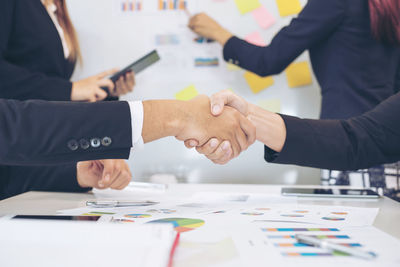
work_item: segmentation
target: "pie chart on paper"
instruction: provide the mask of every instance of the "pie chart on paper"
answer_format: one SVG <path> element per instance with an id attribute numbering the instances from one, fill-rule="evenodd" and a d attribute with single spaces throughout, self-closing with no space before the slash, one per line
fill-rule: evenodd
<path id="1" fill-rule="evenodd" d="M 181 233 L 191 231 L 204 225 L 205 221 L 200 219 L 180 218 L 164 218 L 166 219 L 161 219 L 148 222 L 151 223 L 167 223 L 172 224 L 177 232 Z"/>

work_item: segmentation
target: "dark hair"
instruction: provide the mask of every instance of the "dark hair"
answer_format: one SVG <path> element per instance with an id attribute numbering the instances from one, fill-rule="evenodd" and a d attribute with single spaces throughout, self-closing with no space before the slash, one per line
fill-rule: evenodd
<path id="1" fill-rule="evenodd" d="M 396 45 L 400 45 L 400 0 L 369 0 L 369 5 L 371 24 L 372 33 L 375 38 L 379 41 L 388 44 Z"/>

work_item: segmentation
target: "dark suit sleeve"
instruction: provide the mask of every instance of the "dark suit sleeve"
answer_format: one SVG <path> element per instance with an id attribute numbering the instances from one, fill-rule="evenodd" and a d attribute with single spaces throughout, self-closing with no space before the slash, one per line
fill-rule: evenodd
<path id="1" fill-rule="evenodd" d="M 22 102 L 14 100 L 0 100 L 0 165 L 44 165 L 70 163 L 80 161 L 102 159 L 128 159 L 132 143 L 132 136 L 130 108 L 128 102 L 120 101 L 89 103 L 61 102 L 50 102 L 35 100 Z M 71 151 L 70 141 L 91 140 L 97 138 L 101 141 L 104 137 L 108 137 L 112 140 L 111 144 L 103 145 L 96 147 L 90 146 L 85 149 L 80 146 Z"/>
<path id="2" fill-rule="evenodd" d="M 13 20 L 14 8 L 16 1 L 0 0 L 0 98 L 24 100 L 33 99 L 40 99 L 54 101 L 67 101 L 71 100 L 71 94 L 72 84 L 70 81 L 56 77 L 49 77 L 40 73 L 32 72 L 28 70 L 11 63 L 6 60 L 6 51 L 9 44 L 9 40 L 13 26 Z"/>
<path id="3" fill-rule="evenodd" d="M 337 120 L 311 120 L 303 119 L 287 116 L 282 116 L 285 122 L 287 130 L 287 138 L 282 152 L 278 154 L 266 147 L 265 152 L 265 157 L 267 161 L 275 163 L 288 164 L 340 170 L 351 170 L 367 168 L 376 165 L 386 163 L 391 163 L 400 160 L 400 92 L 380 104 L 373 110 L 359 117 L 341 121 Z"/>
<path id="4" fill-rule="evenodd" d="M 80 187 L 77 181 L 77 176 L 76 163 L 68 164 L 53 166 L 5 166 L 0 168 L 2 182 L 2 186 L 0 192 L 0 199 L 6 198 L 30 191 L 70 192 L 86 192 L 90 190 L 90 188 L 84 188 Z"/>
<path id="5" fill-rule="evenodd" d="M 307 4 L 298 17 L 292 20 L 289 26 L 283 28 L 274 38 L 269 46 L 263 47 L 256 46 L 238 38 L 234 37 L 229 40 L 224 47 L 224 60 L 235 62 L 241 67 L 262 76 L 267 76 L 280 73 L 293 61 L 306 50 L 310 48 L 322 40 L 326 39 L 338 26 L 342 21 L 345 15 L 346 7 L 346 1 L 340 0 L 309 0 Z"/>
<path id="6" fill-rule="evenodd" d="M 400 92 L 400 62 L 399 62 L 396 75 L 395 86 L 395 90 L 396 94 L 398 92 Z"/>

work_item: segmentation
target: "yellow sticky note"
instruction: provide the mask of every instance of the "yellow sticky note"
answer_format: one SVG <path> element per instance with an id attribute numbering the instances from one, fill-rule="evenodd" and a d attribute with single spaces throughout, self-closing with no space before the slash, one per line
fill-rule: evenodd
<path id="1" fill-rule="evenodd" d="M 299 0 L 276 0 L 277 2 L 278 7 L 281 18 L 282 17 L 299 14 L 298 13 L 302 10 L 302 7 Z"/>
<path id="2" fill-rule="evenodd" d="M 226 64 L 228 70 L 231 71 L 241 70 L 240 69 L 240 67 L 234 64 L 228 63 L 227 62 L 227 66 Z"/>
<path id="3" fill-rule="evenodd" d="M 257 105 L 264 109 L 268 110 L 275 113 L 280 113 L 281 111 L 281 101 L 278 99 L 269 99 L 267 100 L 262 100 L 257 103 Z"/>
<path id="4" fill-rule="evenodd" d="M 293 63 L 289 65 L 285 72 L 286 72 L 286 75 L 289 86 L 291 88 L 299 87 L 307 85 L 312 84 L 312 77 L 310 68 L 308 62 L 296 62 L 298 63 Z"/>
<path id="5" fill-rule="evenodd" d="M 246 80 L 252 92 L 256 94 L 269 87 L 273 85 L 274 83 L 274 81 L 272 77 L 261 77 L 253 73 L 249 72 L 245 72 L 244 77 Z"/>
<path id="6" fill-rule="evenodd" d="M 198 94 L 198 92 L 195 86 L 194 85 L 190 85 L 192 86 L 189 86 L 184 89 L 176 94 L 175 93 L 175 97 L 177 100 L 181 100 L 185 101 L 190 100 L 197 96 Z"/>
<path id="7" fill-rule="evenodd" d="M 235 2 L 239 11 L 242 15 L 252 11 L 260 7 L 261 5 L 262 4 L 258 1 L 260 0 L 235 0 Z"/>

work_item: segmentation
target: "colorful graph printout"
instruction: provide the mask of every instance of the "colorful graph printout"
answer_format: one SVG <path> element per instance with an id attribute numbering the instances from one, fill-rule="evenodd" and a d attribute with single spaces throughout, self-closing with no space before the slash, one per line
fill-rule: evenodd
<path id="1" fill-rule="evenodd" d="M 148 218 L 152 216 L 148 214 L 126 214 L 128 215 L 124 215 L 124 217 L 129 218 Z"/>
<path id="2" fill-rule="evenodd" d="M 185 10 L 187 6 L 187 1 L 185 0 L 159 0 L 158 3 L 158 10 L 164 10 L 162 11 L 169 10 Z"/>
<path id="3" fill-rule="evenodd" d="M 176 231 L 181 233 L 191 231 L 204 225 L 205 224 L 204 220 L 199 219 L 183 218 L 167 218 L 163 219 L 155 220 L 148 223 L 168 223 L 173 225 Z"/>

